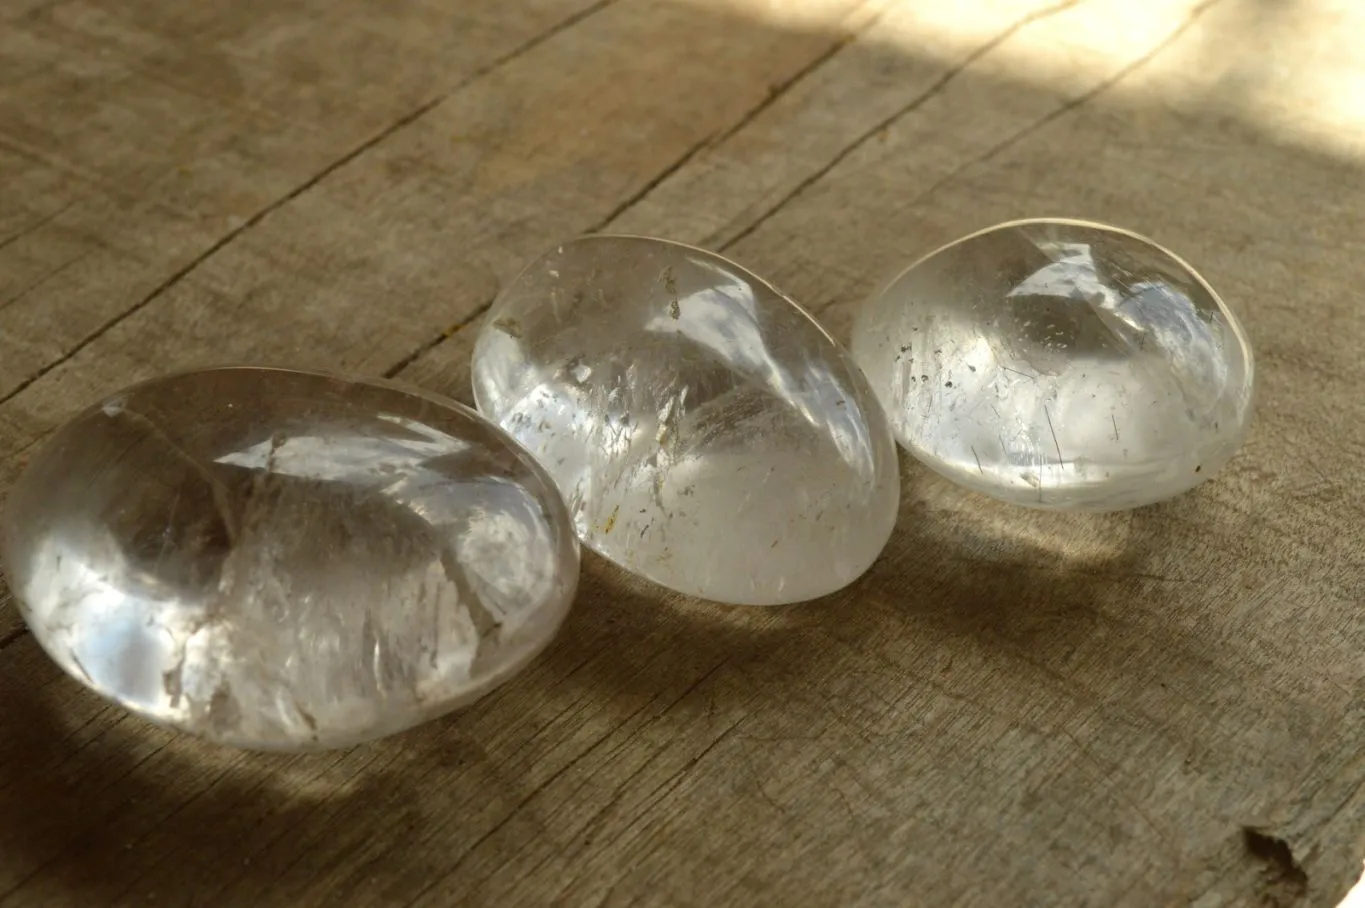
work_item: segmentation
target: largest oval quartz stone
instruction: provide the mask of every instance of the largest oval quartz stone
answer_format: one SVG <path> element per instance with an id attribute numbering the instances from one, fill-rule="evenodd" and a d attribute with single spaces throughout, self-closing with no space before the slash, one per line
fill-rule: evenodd
<path id="1" fill-rule="evenodd" d="M 717 255 L 675 243 L 638 237 L 594 236 L 568 242 L 530 266 L 500 295 L 476 344 L 472 376 L 478 406 L 530 450 L 558 482 L 581 540 L 616 563 L 680 592 L 722 602 L 766 605 L 806 600 L 837 590 L 869 568 L 889 537 L 899 505 L 896 451 L 882 412 L 852 360 L 803 310 L 758 278 Z"/>
<path id="2" fill-rule="evenodd" d="M 3 526 L 3 556 L 9 579 L 31 630 L 53 659 L 77 679 L 142 716 L 228 744 L 261 749 L 309 749 L 347 745 L 403 729 L 470 701 L 508 677 L 548 644 L 567 612 L 578 577 L 578 549 L 561 500 L 533 459 L 473 411 L 436 397 L 385 384 L 259 367 L 199 371 L 155 380 L 111 397 L 65 426 L 28 468 L 11 495 Z"/>
<path id="3" fill-rule="evenodd" d="M 1245 436 L 1253 409 L 1253 356 L 1245 332 L 1231 310 L 1189 265 L 1149 240 L 1110 226 L 1066 220 L 1033 220 L 1003 224 L 959 240 L 912 265 L 861 310 L 854 329 L 853 351 L 887 410 L 899 440 L 922 461 L 952 480 L 1007 501 L 1043 508 L 1112 510 L 1154 503 L 1202 483 L 1232 456 Z"/>

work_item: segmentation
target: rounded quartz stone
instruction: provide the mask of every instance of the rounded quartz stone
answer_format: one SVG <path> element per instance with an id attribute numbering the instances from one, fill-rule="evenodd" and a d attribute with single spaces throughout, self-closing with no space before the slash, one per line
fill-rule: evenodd
<path id="1" fill-rule="evenodd" d="M 227 368 L 173 375 L 130 388 L 75 418 L 33 460 L 11 495 L 3 526 L 3 557 L 10 583 L 33 634 L 58 665 L 90 688 L 148 719 L 226 744 L 266 750 L 306 750 L 348 745 L 405 729 L 478 698 L 522 667 L 552 639 L 569 607 L 578 579 L 578 547 L 560 496 L 532 458 L 474 411 L 438 397 L 384 383 L 265 368 Z"/>
<path id="2" fill-rule="evenodd" d="M 498 298 L 476 343 L 472 374 L 477 405 L 536 456 L 558 483 L 581 541 L 617 564 L 679 592 L 719 602 L 765 605 L 804 601 L 838 590 L 865 572 L 885 545 L 896 519 L 899 485 L 895 445 L 877 402 L 850 357 L 802 309 L 755 276 L 720 256 L 676 243 L 639 237 L 592 236 L 565 243 L 527 268 Z"/>
<path id="3" fill-rule="evenodd" d="M 853 352 L 887 411 L 898 440 L 924 463 L 948 478 L 983 493 L 1018 504 L 1055 509 L 1114 510 L 1150 504 L 1188 490 L 1209 477 L 1235 453 L 1248 430 L 1253 404 L 1253 358 L 1246 334 L 1233 313 L 1193 269 L 1170 252 L 1135 234 L 1102 225 L 1066 220 L 1035 220 L 1002 224 L 952 243 L 910 266 L 861 309 L 854 328 Z"/>

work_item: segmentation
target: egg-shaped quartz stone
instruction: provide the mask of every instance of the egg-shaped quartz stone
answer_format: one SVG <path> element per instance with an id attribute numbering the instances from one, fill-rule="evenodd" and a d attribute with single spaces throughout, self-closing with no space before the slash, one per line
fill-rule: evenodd
<path id="1" fill-rule="evenodd" d="M 208 369 L 156 379 L 114 395 L 65 425 L 28 467 L 12 493 L 3 522 L 3 561 L 27 625 L 48 654 L 77 680 L 142 717 L 222 743 L 263 750 L 306 750 L 345 746 L 399 731 L 468 703 L 508 678 L 546 646 L 566 615 L 578 580 L 578 547 L 563 504 L 548 477 L 525 451 L 475 412 L 438 396 L 388 383 L 266 368 Z"/>
<path id="2" fill-rule="evenodd" d="M 852 350 L 884 406 L 899 442 L 928 466 L 962 485 L 1006 501 L 1042 508 L 1104 511 L 1136 507 L 1169 498 L 1206 480 L 1236 452 L 1247 432 L 1253 409 L 1253 357 L 1246 333 L 1233 312 L 1188 264 L 1146 238 L 1113 227 L 1069 220 L 1032 220 L 1001 224 L 957 241 L 914 263 L 865 304 L 855 322 Z"/>
<path id="3" fill-rule="evenodd" d="M 607 558 L 669 589 L 718 602 L 764 606 L 808 600 L 840 589 L 865 572 L 883 548 L 897 518 L 899 481 L 895 444 L 881 409 L 851 358 L 802 309 L 762 280 L 721 256 L 670 241 L 626 236 L 591 236 L 567 242 L 532 264 L 500 294 L 476 343 L 472 377 L 478 407 L 535 455 L 560 486 L 581 541 Z"/>

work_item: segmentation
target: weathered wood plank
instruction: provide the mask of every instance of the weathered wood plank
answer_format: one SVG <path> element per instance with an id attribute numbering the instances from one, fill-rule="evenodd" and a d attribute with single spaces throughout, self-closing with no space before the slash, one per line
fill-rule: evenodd
<path id="1" fill-rule="evenodd" d="M 770 32 L 751 22 L 699 19 L 687 9 L 664 6 L 598 6 L 596 14 L 520 53 L 433 107 L 426 101 L 385 127 L 381 137 L 335 161 L 231 229 L 169 274 L 138 272 L 152 287 L 129 308 L 123 304 L 73 349 L 48 362 L 0 404 L 7 477 L 36 439 L 105 391 L 160 371 L 211 361 L 251 359 L 382 373 L 487 301 L 530 250 L 598 223 L 711 134 L 737 123 L 781 83 L 840 40 L 838 34 Z M 33 306 L 66 326 L 91 323 L 62 296 L 34 293 Z M 860 5 L 849 0 L 825 0 L 816 5 L 837 25 L 841 11 L 856 14 Z M 40 325 L 7 331 L 0 309 L 0 337 L 45 337 Z M 719 70 L 712 58 L 735 58 L 736 64 Z M 108 300 L 91 287 L 85 296 Z"/>
<path id="2" fill-rule="evenodd" d="M 8 181 L 0 248 L 0 397 L 10 396 L 128 315 L 146 306 L 202 261 L 269 213 L 421 112 L 458 85 L 523 52 L 606 3 L 601 0 L 558 0 L 531 4 L 518 16 L 499 16 L 486 9 L 405 2 L 380 9 L 365 3 L 210 5 L 178 9 L 152 0 L 127 0 L 119 4 L 54 3 L 31 11 L 0 31 L 0 172 Z"/>
<path id="3" fill-rule="evenodd" d="M 1110 517 L 1039 516 L 985 504 L 907 466 L 903 523 L 882 561 L 854 588 L 815 608 L 730 611 L 655 593 L 590 558 L 580 605 L 562 640 L 524 676 L 454 719 L 344 754 L 278 759 L 218 752 L 123 717 L 58 676 L 29 639 L 1 631 L 0 904 L 572 904 L 1331 904 L 1359 870 L 1365 802 L 1357 691 L 1365 675 L 1362 566 L 1349 468 L 1358 462 L 1361 316 L 1355 306 L 1365 119 L 1327 88 L 1361 77 L 1348 43 L 1365 21 L 1343 2 L 1273 16 L 1252 3 L 977 3 L 955 15 L 933 3 L 811 4 L 813 26 L 783 30 L 712 4 L 619 3 L 600 10 L 466 85 L 339 165 L 332 158 L 252 224 L 206 229 L 177 253 L 194 268 L 71 356 L 60 343 L 35 355 L 56 366 L 0 405 L 1 488 L 26 449 L 73 409 L 112 387 L 165 368 L 233 357 L 388 372 L 464 397 L 473 323 L 454 333 L 524 261 L 562 236 L 605 225 L 725 247 L 845 330 L 851 306 L 890 268 L 964 231 L 1005 217 L 1052 212 L 1105 218 L 1147 230 L 1191 256 L 1229 296 L 1247 301 L 1265 372 L 1261 416 L 1248 450 L 1220 480 L 1168 505 Z M 320 7 L 261 8 L 259 17 L 318 15 L 295 59 L 267 47 L 274 26 L 141 0 L 110 25 L 71 5 L 67 29 L 126 49 L 155 36 L 128 102 L 137 108 L 168 83 L 222 103 L 215 68 L 176 70 L 200 39 L 255 46 L 262 65 L 230 114 L 314 124 L 291 67 L 310 62 L 344 81 L 343 57 L 365 29 Z M 110 130 L 111 163 L 35 155 L 31 136 L 2 147 L 23 188 L 24 212 L 0 215 L 23 275 L 0 269 L 0 294 L 18 293 L 76 253 L 35 223 L 67 203 L 62 181 L 82 179 L 119 198 L 87 225 L 119 241 L 118 273 L 167 275 L 169 266 L 113 225 L 198 214 L 138 180 L 140 137 Z M 410 5 L 419 28 L 369 23 L 392 38 L 369 59 L 435 58 L 443 5 Z M 421 81 L 357 67 L 382 125 L 390 92 L 424 98 Z M 43 340 L 34 314 L 0 329 L 25 345 Z M 60 298 L 41 283 L 26 292 L 50 304 Z M 123 198 L 146 207 L 116 223 Z"/>
<path id="4" fill-rule="evenodd" d="M 988 54 L 923 100 L 913 94 L 895 99 L 891 123 L 871 119 L 878 105 L 894 102 L 876 94 L 857 109 L 873 123 L 856 149 L 841 148 L 801 181 L 788 178 L 776 205 L 766 197 L 784 178 L 760 152 L 802 132 L 776 125 L 781 103 L 734 138 L 742 150 L 708 149 L 611 226 L 633 232 L 668 233 L 669 211 L 698 212 L 681 238 L 726 248 L 796 292 L 842 331 L 851 305 L 905 258 L 985 223 L 1050 210 L 1137 225 L 1202 256 L 1201 262 L 1233 297 L 1253 303 L 1253 331 L 1264 318 L 1260 304 L 1294 296 L 1281 282 L 1303 255 L 1294 195 L 1333 180 L 1343 165 L 1297 149 L 1273 152 L 1236 134 L 1221 83 L 1248 62 L 1228 55 L 1220 67 L 1190 72 L 1191 49 L 1235 29 L 1241 11 L 1169 7 L 1166 29 L 1125 59 L 1093 39 L 1100 19 L 1093 8 L 1059 12 L 1002 40 L 999 63 Z M 1096 670 L 1118 656 L 1109 633 L 1155 634 L 1171 617 L 1160 611 L 1133 620 L 1128 595 L 1107 594 L 1091 621 L 1107 632 L 1100 643 L 1068 644 L 1060 674 L 1046 655 L 1030 673 L 1101 697 L 1106 723 L 1129 722 L 1107 759 L 1095 756 L 1096 711 L 1044 710 L 1057 723 L 1041 736 L 1071 739 L 1045 771 L 1079 766 L 1103 783 L 1083 801 L 1062 800 L 1064 810 L 1143 818 L 1125 846 L 1108 852 L 1126 876 L 1146 860 L 1149 889 L 1124 893 L 1137 904 L 1196 899 L 1237 905 L 1250 890 L 1292 895 L 1315 879 L 1324 893 L 1341 892 L 1359 872 L 1361 807 L 1357 745 L 1339 741 L 1341 716 L 1358 714 L 1351 695 L 1361 678 L 1359 622 L 1326 663 L 1299 672 L 1340 628 L 1340 617 L 1361 592 L 1358 547 L 1332 530 L 1357 511 L 1320 472 L 1304 477 L 1292 450 L 1269 453 L 1278 481 L 1302 482 L 1331 508 L 1321 519 L 1267 506 L 1279 499 L 1267 488 L 1265 435 L 1300 444 L 1303 427 L 1269 425 L 1265 416 L 1248 455 L 1222 484 L 1200 492 L 1212 514 L 1179 515 L 1179 503 L 1156 511 L 1149 526 L 1114 547 L 1123 557 L 1097 559 L 1114 582 L 1127 577 L 1154 588 L 1139 595 L 1180 608 L 1194 640 L 1237 642 L 1213 661 L 1194 643 L 1140 650 L 1145 679 Z M 1085 853 L 1084 837 L 1039 838 L 1035 820 L 1019 815 L 983 865 L 1027 867 L 1024 880 L 998 870 L 997 897 L 1039 889 L 1039 868 L 1065 849 Z M 1020 517 L 1012 532 L 1032 530 L 1043 551 L 1010 544 L 1001 555 L 1042 579 L 1077 558 L 1057 527 Z M 1049 58 L 1060 48 L 1082 62 L 1046 90 L 1002 91 L 997 79 L 1021 58 Z M 426 385 L 462 391 L 469 344 L 457 337 L 417 362 L 409 374 Z M 951 489 L 919 476 L 906 510 L 972 507 Z M 1266 519 L 1301 539 L 1310 526 L 1315 548 L 1336 539 L 1325 558 L 1283 547 L 1256 529 Z M 1155 83 L 1178 80 L 1194 111 L 1151 109 L 1142 99 Z M 1031 622 L 996 630 L 1005 645 L 1036 645 Z M 1181 696 L 1183 717 L 1172 723 L 1169 686 L 1212 677 Z M 1338 385 L 1358 371 L 1345 348 L 1326 370 Z M 1249 846 L 1248 827 L 1285 839 L 1288 852 Z M 1188 734 L 1204 736 L 1221 751 L 1198 759 L 1188 751 Z M 795 86 L 783 103 L 847 61 L 837 57 L 805 86 Z M 997 786 L 985 785 L 973 804 L 1006 798 Z M 1320 414 L 1321 387 L 1295 401 Z M 737 229 L 727 217 L 754 218 L 754 210 L 774 216 Z M 1196 195 L 1200 207 L 1172 206 L 1173 192 Z M 1312 583 L 1269 581 L 1307 568 Z M 1016 789 L 1029 775 L 1021 766 L 1000 783 Z M 882 70 L 886 83 L 909 87 L 905 72 Z M 1359 200 L 1354 196 L 1328 205 L 1328 220 Z M 1268 52 L 1263 35 L 1245 46 L 1248 57 Z M 1285 854 L 1316 857 L 1297 867 L 1275 862 Z M 1239 688 L 1251 695 L 1241 708 L 1230 708 L 1228 697 Z M 1137 772 L 1125 750 L 1152 754 Z M 1171 194 L 1148 191 L 1169 181 L 1183 167 Z M 1279 337 L 1305 337 L 1284 323 L 1273 330 Z M 951 600 L 969 610 L 975 596 L 958 594 Z M 829 95 L 804 109 L 830 111 Z M 1162 69 L 1162 52 L 1185 56 Z M 1257 253 L 1246 255 L 1249 236 L 1259 239 Z M 1302 319 L 1301 308 L 1289 305 L 1283 315 Z M 1210 224 L 1209 202 L 1224 209 Z M 1286 244 L 1267 256 L 1273 236 Z M 1201 556 L 1192 577 L 1189 552 Z M 1222 774 L 1241 782 L 1224 788 Z"/>
<path id="5" fill-rule="evenodd" d="M 698 21 L 689 11 L 639 5 L 585 19 L 574 42 L 549 42 L 451 97 L 401 145 L 390 141 L 233 235 L 163 292 L 6 402 L 8 425 L 28 427 L 28 441 L 9 434 L 11 451 L 27 447 L 68 413 L 105 389 L 162 368 L 224 358 L 272 358 L 335 367 L 398 359 L 459 313 L 483 302 L 497 286 L 478 260 L 455 269 L 442 268 L 453 250 L 477 251 L 507 270 L 519 253 L 503 250 L 510 234 L 526 230 L 536 244 L 604 218 L 706 135 L 737 123 L 778 85 L 839 41 L 837 33 L 782 34 L 741 22 Z M 234 900 L 257 887 L 268 902 L 290 886 L 314 900 L 335 883 L 319 875 L 318 865 L 365 846 L 374 822 L 334 825 L 329 814 L 348 803 L 343 791 L 373 756 L 357 760 L 328 786 L 315 842 L 274 825 L 268 839 L 296 846 L 265 853 L 260 862 L 274 875 L 221 876 L 222 854 L 193 851 L 189 873 L 181 847 L 207 829 L 231 828 L 220 794 L 237 803 L 285 769 L 268 761 L 251 763 L 252 780 L 239 787 L 231 778 L 241 759 L 203 752 L 192 743 L 139 728 L 52 676 L 28 640 L 19 640 L 3 651 L 5 669 L 51 682 L 24 697 L 53 696 L 27 712 L 48 718 L 49 707 L 90 736 L 70 764 L 75 774 L 53 780 L 31 775 L 18 755 L 5 765 L 20 775 L 10 787 L 9 815 L 25 820 L 8 827 L 2 891 L 31 904 L 73 897 L 73 881 L 94 889 L 101 903 L 126 896 L 140 902 L 169 871 L 173 889 L 220 887 Z M 424 816 L 496 815 L 504 800 L 476 786 L 455 790 L 451 801 L 412 800 Z M 423 863 L 447 859 L 462 838 L 458 828 L 409 856 Z M 618 731 L 622 700 L 591 716 L 583 735 Z M 574 735 L 545 744 L 562 768 L 581 742 Z M 502 718 L 480 747 L 509 736 L 524 754 L 525 737 Z M 612 92 L 623 71 L 657 88 L 647 94 Z M 430 873 L 386 877 L 387 885 L 425 886 Z M 23 740 L 52 741 L 68 734 L 39 724 Z M 490 764 L 499 774 L 519 764 L 535 779 L 534 750 L 515 763 Z M 126 832 L 131 848 L 109 847 L 114 816 Z M 744 62 L 721 73 L 707 56 L 741 57 Z M 305 814 L 308 792 L 285 787 Z M 393 743 L 380 763 L 398 759 L 404 747 Z M 647 119 L 654 108 L 672 106 L 671 116 Z M 349 803 L 368 812 L 375 802 L 367 797 Z M 415 776 L 432 768 L 403 762 Z M 573 76 L 560 81 L 544 79 L 548 71 Z M 427 194 L 435 182 L 448 181 L 444 191 Z M 655 46 L 658 52 L 641 57 L 639 46 Z"/>

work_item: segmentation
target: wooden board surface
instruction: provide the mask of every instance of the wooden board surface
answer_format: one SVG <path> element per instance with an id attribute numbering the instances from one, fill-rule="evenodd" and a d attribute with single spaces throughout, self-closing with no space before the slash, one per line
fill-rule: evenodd
<path id="1" fill-rule="evenodd" d="M 773 610 L 725 609 L 660 593 L 589 557 L 579 603 L 560 641 L 529 671 L 464 713 L 389 740 L 335 754 L 287 757 L 224 752 L 132 719 L 57 673 L 5 602 L 0 621 L 0 906 L 877 905 L 1336 905 L 1359 874 L 1365 851 L 1365 552 L 1358 478 L 1365 464 L 1365 57 L 1365 9 L 1351 0 L 1087 0 L 782 0 L 281 0 L 194 4 L 157 0 L 12 0 L 0 6 L 0 492 L 61 421 L 113 389 L 172 368 L 244 360 L 395 376 L 468 400 L 468 352 L 483 309 L 523 263 L 564 237 L 604 229 L 661 235 L 724 251 L 805 303 L 843 337 L 853 308 L 886 272 L 969 230 L 1018 216 L 1075 215 L 1136 228 L 1181 252 L 1246 313 L 1262 369 L 1257 422 L 1245 450 L 1214 482 L 1164 505 L 1111 516 L 1042 515 L 990 503 L 905 464 L 902 520 L 884 556 L 856 586 L 819 604 Z"/>

